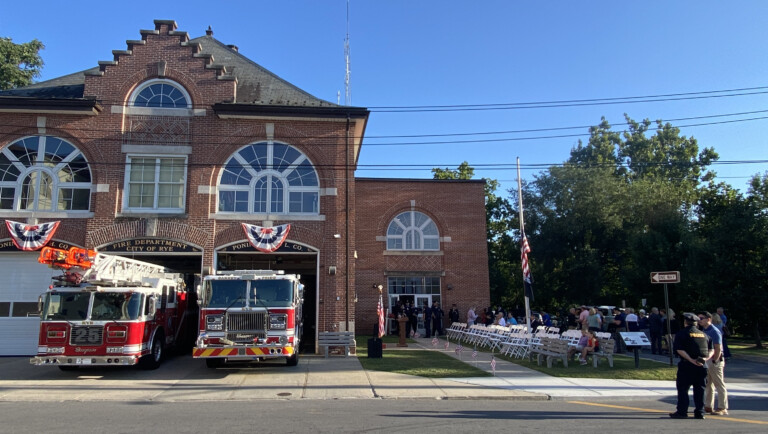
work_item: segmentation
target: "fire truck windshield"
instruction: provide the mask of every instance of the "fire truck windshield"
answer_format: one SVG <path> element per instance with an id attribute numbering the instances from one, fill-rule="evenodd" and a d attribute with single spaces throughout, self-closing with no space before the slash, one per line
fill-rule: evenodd
<path id="1" fill-rule="evenodd" d="M 293 300 L 292 281 L 281 279 L 275 280 L 265 279 L 263 280 L 256 280 L 252 281 L 252 288 L 255 300 L 255 305 L 260 305 L 270 307 L 290 307 Z"/>
<path id="2" fill-rule="evenodd" d="M 217 308 L 244 307 L 246 303 L 246 299 L 247 281 L 241 280 L 211 280 L 206 282 L 207 286 L 205 293 L 205 303 L 208 307 Z"/>
<path id="3" fill-rule="evenodd" d="M 141 294 L 132 293 L 69 292 L 65 293 L 53 293 L 47 294 L 43 311 L 43 320 L 64 320 L 71 321 L 86 320 L 91 296 L 93 295 L 93 306 L 91 312 L 90 319 L 95 321 L 104 320 L 134 320 L 139 317 L 141 306 Z"/>
<path id="4" fill-rule="evenodd" d="M 92 320 L 134 320 L 138 318 L 140 312 L 141 302 L 141 295 L 134 293 L 99 293 L 94 293 L 93 307 L 91 317 Z"/>
<path id="5" fill-rule="evenodd" d="M 72 320 L 76 321 L 81 320 L 85 320 L 87 316 L 91 292 L 81 292 L 79 293 L 51 293 L 46 295 L 45 303 L 42 316 L 43 320 Z"/>

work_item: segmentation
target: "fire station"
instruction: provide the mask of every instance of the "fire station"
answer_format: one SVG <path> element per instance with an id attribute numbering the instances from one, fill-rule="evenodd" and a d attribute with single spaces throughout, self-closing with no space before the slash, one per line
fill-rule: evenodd
<path id="1" fill-rule="evenodd" d="M 80 247 L 155 263 L 185 274 L 188 285 L 197 285 L 202 276 L 226 270 L 267 269 L 299 274 L 305 287 L 303 352 L 315 352 L 318 331 L 352 331 L 369 335 L 375 323 L 380 287 L 387 307 L 399 301 L 421 305 L 440 302 L 446 312 L 455 302 L 464 316 L 469 305 L 488 306 L 489 288 L 483 181 L 354 177 L 370 113 L 366 108 L 339 105 L 314 97 L 239 53 L 237 47 L 216 40 L 211 29 L 193 40 L 171 20 L 155 20 L 153 30 L 140 30 L 140 36 L 113 50 L 111 60 L 94 61 L 99 66 L 17 89 L 0 91 L 0 216 L 6 223 L 0 230 L 0 355 L 27 355 L 35 353 L 39 326 L 38 299 L 58 272 L 36 262 L 42 244 L 63 249 Z"/>

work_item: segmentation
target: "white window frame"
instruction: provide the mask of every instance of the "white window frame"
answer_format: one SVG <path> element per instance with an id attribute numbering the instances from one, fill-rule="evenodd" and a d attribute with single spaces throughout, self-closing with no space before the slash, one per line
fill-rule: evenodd
<path id="1" fill-rule="evenodd" d="M 32 213 L 64 213 L 85 214 L 90 213 L 91 195 L 93 187 L 90 166 L 82 151 L 76 146 L 67 140 L 56 136 L 42 135 L 38 136 L 27 136 L 12 141 L 0 151 L 20 173 L 15 181 L 0 181 L 0 188 L 10 188 L 14 189 L 13 203 L 11 209 L 0 209 L 1 213 L 9 212 Z M 25 179 L 34 172 L 47 176 L 51 183 L 51 193 L 50 200 L 52 205 L 48 208 L 39 208 L 40 198 L 40 184 L 43 176 L 38 176 L 32 208 L 20 208 L 23 189 Z M 72 189 L 89 190 L 88 201 L 88 208 L 81 210 L 59 209 L 59 199 L 62 189 Z M 59 171 L 81 155 L 86 165 L 91 182 L 62 182 L 58 175 Z M 11 150 L 11 145 L 29 139 L 36 139 L 38 146 L 36 153 L 36 160 L 28 166 L 18 160 Z M 54 165 L 45 162 L 46 148 L 49 138 L 61 141 L 72 147 L 74 150 Z"/>
<path id="2" fill-rule="evenodd" d="M 387 227 L 386 234 L 386 249 L 390 251 L 440 251 L 440 240 L 439 229 L 434 221 L 426 214 L 422 212 L 414 210 L 410 210 L 399 213 L 392 219 Z M 437 241 L 437 248 L 425 248 L 425 241 L 428 239 Z M 409 246 L 409 237 L 414 234 L 418 235 L 418 245 Z M 423 230 L 432 223 L 437 234 L 425 234 Z M 390 235 L 390 229 L 394 224 L 402 230 L 401 234 Z M 409 214 L 409 223 L 406 227 L 398 218 L 404 214 Z M 415 223 L 417 214 L 424 216 L 424 221 L 417 227 Z M 390 246 L 390 241 L 400 241 L 402 247 L 398 248 Z"/>
<path id="3" fill-rule="evenodd" d="M 308 216 L 318 216 L 320 212 L 320 178 L 315 166 L 306 154 L 296 147 L 287 143 L 267 141 L 269 142 L 255 142 L 238 149 L 224 162 L 217 181 L 216 208 L 216 214 L 221 215 L 252 214 L 281 215 Z M 282 172 L 278 170 L 273 166 L 269 168 L 258 171 L 249 164 L 239 153 L 250 146 L 262 146 L 267 145 L 266 160 L 270 165 L 274 163 L 274 145 L 286 146 L 293 149 L 299 153 L 299 157 L 288 165 Z M 251 175 L 249 185 L 222 184 L 222 179 L 225 173 L 226 167 L 233 158 Z M 317 209 L 309 212 L 290 212 L 290 193 L 315 193 L 317 200 Z M 247 211 L 225 210 L 220 210 L 221 192 L 247 192 Z M 291 186 L 288 178 L 292 171 L 296 169 L 304 163 L 308 163 L 315 175 L 318 186 Z M 267 204 L 265 210 L 254 210 L 256 184 L 266 177 L 267 186 Z M 273 212 L 272 207 L 274 202 L 272 182 L 276 178 L 282 185 L 282 210 Z"/>
<path id="4" fill-rule="evenodd" d="M 188 177 L 188 158 L 186 155 L 130 154 L 126 156 L 123 197 L 123 206 L 122 208 L 124 213 L 147 213 L 170 214 L 183 214 L 186 209 L 187 181 Z M 153 196 L 153 207 L 130 207 L 131 163 L 133 159 L 155 159 L 155 170 L 153 184 L 155 186 Z M 181 193 L 181 206 L 177 208 L 158 208 L 160 179 L 160 160 L 164 159 L 177 159 L 183 161 L 183 177 L 181 181 L 172 183 L 173 184 L 180 184 L 182 188 Z"/>
<path id="5" fill-rule="evenodd" d="M 122 111 L 126 114 L 133 115 L 177 116 L 195 116 L 195 111 L 192 106 L 192 101 L 190 95 L 186 89 L 178 83 L 172 80 L 155 78 L 148 80 L 139 84 L 130 94 Z M 134 106 L 136 99 L 141 92 L 154 84 L 168 84 L 179 90 L 184 96 L 188 107 L 180 108 L 156 107 L 150 107 Z"/>

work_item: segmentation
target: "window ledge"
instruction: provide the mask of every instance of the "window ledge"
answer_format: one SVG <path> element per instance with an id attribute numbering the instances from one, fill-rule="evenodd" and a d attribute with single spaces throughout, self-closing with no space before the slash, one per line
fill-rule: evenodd
<path id="1" fill-rule="evenodd" d="M 183 212 L 169 211 L 171 212 L 144 211 L 124 211 L 116 213 L 115 217 L 118 218 L 124 217 L 137 218 L 180 218 L 184 219 L 188 218 L 188 214 Z"/>
<path id="2" fill-rule="evenodd" d="M 385 250 L 382 255 L 389 256 L 443 256 L 444 252 L 439 250 L 431 251 L 424 250 L 422 251 L 415 251 L 393 250 Z"/>
<path id="3" fill-rule="evenodd" d="M 17 219 L 22 218 L 30 218 L 30 217 L 39 219 L 60 218 L 90 218 L 94 217 L 94 213 L 89 211 L 33 211 L 14 211 L 9 210 L 5 211 L 0 211 L 0 218 L 13 218 Z"/>
<path id="4" fill-rule="evenodd" d="M 316 215 L 300 214 L 287 214 L 245 213 L 215 213 L 209 214 L 209 218 L 215 220 L 257 220 L 280 221 L 325 221 L 326 219 L 325 215 L 320 214 Z"/>

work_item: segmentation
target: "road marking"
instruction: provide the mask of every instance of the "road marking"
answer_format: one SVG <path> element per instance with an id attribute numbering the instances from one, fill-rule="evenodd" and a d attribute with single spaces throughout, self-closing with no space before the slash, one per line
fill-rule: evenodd
<path id="1" fill-rule="evenodd" d="M 567 401 L 568 403 L 575 404 L 610 408 L 639 411 L 642 412 L 665 413 L 669 413 L 669 410 L 659 410 L 643 408 L 616 405 L 577 401 Z M 707 415 L 708 418 L 715 418 L 718 420 L 739 422 L 763 425 L 768 425 L 768 422 L 737 418 L 735 418 L 728 416 Z"/>

